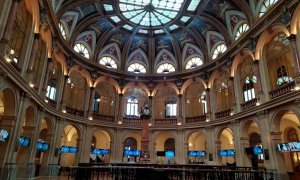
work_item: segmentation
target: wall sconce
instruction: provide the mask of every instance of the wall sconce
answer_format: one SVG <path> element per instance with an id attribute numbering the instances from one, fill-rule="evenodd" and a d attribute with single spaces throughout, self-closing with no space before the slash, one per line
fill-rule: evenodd
<path id="1" fill-rule="evenodd" d="M 233 110 L 230 112 L 230 116 L 233 116 L 235 114 Z"/>
<path id="2" fill-rule="evenodd" d="M 89 120 L 93 120 L 93 117 L 91 116 L 88 117 Z"/>
<path id="3" fill-rule="evenodd" d="M 177 125 L 182 125 L 182 123 L 180 122 L 178 122 Z"/>
<path id="4" fill-rule="evenodd" d="M 118 124 L 122 124 L 122 122 L 120 121 L 118 121 Z"/>

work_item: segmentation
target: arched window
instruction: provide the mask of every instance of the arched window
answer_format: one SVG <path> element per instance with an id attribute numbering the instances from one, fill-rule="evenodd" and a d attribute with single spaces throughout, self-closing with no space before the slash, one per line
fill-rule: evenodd
<path id="1" fill-rule="evenodd" d="M 251 80 L 248 76 L 247 79 L 245 81 L 243 88 L 244 102 L 250 101 L 251 100 L 255 98 L 254 82 L 255 84 L 256 82 L 256 76 L 254 76 Z"/>
<path id="2" fill-rule="evenodd" d="M 18 63 L 20 56 L 22 46 L 25 38 L 26 32 L 26 30 L 28 26 L 28 13 L 24 1 L 21 1 L 18 6 L 18 8 L 16 11 L 16 17 L 15 17 L 12 31 L 10 39 L 8 44 L 13 51 L 14 53 L 14 62 L 17 63 Z"/>
<path id="3" fill-rule="evenodd" d="M 231 109 L 232 102 L 231 101 L 232 96 L 231 87 L 232 89 L 230 78 L 228 73 L 224 72 L 223 72 L 218 79 L 215 80 L 214 85 L 216 96 L 215 94 L 216 108 L 216 112 L 226 111 Z"/>
<path id="4" fill-rule="evenodd" d="M 203 60 L 201 58 L 197 57 L 194 57 L 190 59 L 187 63 L 185 67 L 185 69 L 192 69 L 199 66 L 203 65 Z"/>
<path id="5" fill-rule="evenodd" d="M 137 117 L 139 115 L 138 112 L 138 99 L 136 97 L 132 96 L 128 98 L 126 106 L 126 116 L 130 116 Z"/>
<path id="6" fill-rule="evenodd" d="M 186 116 L 189 117 L 195 117 L 203 115 L 208 112 L 207 111 L 206 94 L 204 85 L 200 82 L 196 81 L 197 82 L 194 82 L 187 88 L 185 92 L 186 96 L 186 107 L 185 105 L 186 111 Z"/>
<path id="7" fill-rule="evenodd" d="M 132 64 L 128 67 L 128 71 L 131 72 L 138 74 L 141 73 L 146 73 L 146 69 L 142 64 L 138 63 L 134 63 Z"/>
<path id="8" fill-rule="evenodd" d="M 257 66 L 258 65 L 254 64 L 253 58 L 250 56 L 248 56 L 243 59 L 243 61 L 238 66 L 239 77 L 240 83 L 240 88 L 242 89 L 243 93 L 243 102 L 245 102 L 255 99 L 255 91 L 258 87 L 259 86 L 257 83 L 257 77 L 256 75 L 258 74 L 257 70 Z"/>
<path id="9" fill-rule="evenodd" d="M 75 52 L 79 53 L 79 54 L 88 59 L 90 58 L 90 54 L 88 50 L 84 44 L 80 43 L 76 43 L 74 47 Z"/>
<path id="10" fill-rule="evenodd" d="M 157 69 L 157 73 L 160 74 L 162 73 L 165 74 L 173 72 L 175 72 L 175 68 L 172 64 L 168 63 L 163 63 L 165 64 L 161 64 Z"/>
<path id="11" fill-rule="evenodd" d="M 279 0 L 264 0 L 264 1 L 261 6 L 259 12 L 259 17 L 260 17 L 265 14 L 266 11 L 274 4 Z"/>
<path id="12" fill-rule="evenodd" d="M 55 100 L 56 96 L 56 81 L 52 79 L 52 80 L 49 81 L 47 89 L 47 93 L 46 96 L 51 99 L 54 100 Z"/>
<path id="13" fill-rule="evenodd" d="M 59 25 L 58 23 L 59 29 L 61 33 L 61 34 L 66 41 L 66 32 L 64 27 L 62 23 L 59 23 Z"/>
<path id="14" fill-rule="evenodd" d="M 165 141 L 164 146 L 164 151 L 171 151 L 175 152 L 175 139 L 173 138 L 169 138 Z"/>
<path id="15" fill-rule="evenodd" d="M 100 64 L 108 68 L 117 69 L 117 65 L 115 61 L 116 60 L 114 60 L 110 57 L 108 56 L 104 56 L 106 57 L 102 57 L 99 62 Z"/>
<path id="16" fill-rule="evenodd" d="M 235 40 L 239 39 L 241 35 L 249 29 L 249 25 L 246 23 L 244 23 L 240 25 L 236 33 L 235 34 L 234 38 Z"/>
<path id="17" fill-rule="evenodd" d="M 214 49 L 212 57 L 213 60 L 217 58 L 218 56 L 219 58 L 219 55 L 223 53 L 227 50 L 227 46 L 226 45 L 222 43 L 223 44 L 220 44 Z"/>
<path id="18" fill-rule="evenodd" d="M 288 39 L 284 33 L 279 33 L 274 39 L 265 46 L 264 50 L 266 54 L 267 63 L 269 78 L 270 84 L 272 89 L 274 89 L 284 84 L 294 81 L 294 78 L 296 75 L 293 65 L 293 59 L 290 47 L 290 43 Z"/>
<path id="19" fill-rule="evenodd" d="M 129 150 L 137 150 L 137 142 L 135 138 L 131 137 L 127 138 L 126 138 L 124 142 L 124 149 Z"/>
<path id="20" fill-rule="evenodd" d="M 168 100 L 167 99 L 165 106 L 165 117 L 167 118 L 171 118 L 176 117 L 177 113 L 177 104 L 176 100 L 170 100 L 172 99 Z"/>

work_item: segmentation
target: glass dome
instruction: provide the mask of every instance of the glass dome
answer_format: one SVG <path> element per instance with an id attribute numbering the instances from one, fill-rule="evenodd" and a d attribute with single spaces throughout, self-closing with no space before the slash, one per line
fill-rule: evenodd
<path id="1" fill-rule="evenodd" d="M 122 14 L 126 19 L 137 25 L 145 26 L 147 27 L 151 27 L 160 26 L 168 23 L 174 19 L 178 14 L 182 6 L 183 2 L 183 0 L 120 0 L 119 3 L 119 7 Z"/>

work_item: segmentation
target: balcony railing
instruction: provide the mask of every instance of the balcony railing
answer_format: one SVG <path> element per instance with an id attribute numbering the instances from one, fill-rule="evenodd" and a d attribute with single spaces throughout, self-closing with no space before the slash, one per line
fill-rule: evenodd
<path id="1" fill-rule="evenodd" d="M 230 115 L 231 109 L 227 110 L 218 112 L 215 113 L 215 117 L 218 118 L 226 117 Z"/>
<path id="2" fill-rule="evenodd" d="M 242 104 L 241 103 L 242 110 L 245 110 L 249 108 L 254 107 L 256 106 L 257 100 L 256 98 L 253 99 L 248 101 Z"/>
<path id="3" fill-rule="evenodd" d="M 235 167 L 195 165 L 194 166 L 182 165 L 167 166 L 159 165 L 149 165 L 135 164 L 134 166 L 118 165 L 109 165 L 111 166 L 103 165 L 97 166 L 75 167 L 71 167 L 69 176 L 71 176 L 71 179 L 79 179 L 86 180 L 90 179 L 97 180 L 104 179 L 125 180 L 123 179 L 138 180 L 142 179 L 145 180 L 185 179 L 192 179 L 215 180 L 229 180 L 236 179 L 243 180 L 256 179 L 265 180 L 274 179 L 273 173 L 261 168 L 259 169 L 255 169 L 247 167 Z"/>
<path id="4" fill-rule="evenodd" d="M 191 117 L 187 117 L 186 119 L 186 123 L 193 123 L 202 122 L 206 121 L 206 115 L 199 115 L 201 116 Z"/>
<path id="5" fill-rule="evenodd" d="M 93 119 L 98 120 L 110 122 L 114 122 L 115 116 L 103 115 L 96 112 L 93 112 L 92 117 L 93 115 Z"/>
<path id="6" fill-rule="evenodd" d="M 177 118 L 167 118 L 163 119 L 155 119 L 154 122 L 156 125 L 166 125 L 173 124 L 177 124 Z"/>
<path id="7" fill-rule="evenodd" d="M 273 99 L 288 93 L 292 91 L 292 90 L 295 86 L 295 82 L 293 81 L 294 82 L 287 83 L 283 85 L 278 87 L 278 88 L 273 90 L 269 92 L 270 98 L 271 99 Z"/>
<path id="8" fill-rule="evenodd" d="M 73 108 L 66 106 L 66 112 L 69 114 L 71 114 L 82 117 L 84 116 L 84 111 Z"/>
<path id="9" fill-rule="evenodd" d="M 56 101 L 51 99 L 47 97 L 46 100 L 47 98 L 48 103 L 51 107 L 56 108 L 57 102 Z"/>
<path id="10" fill-rule="evenodd" d="M 16 62 L 12 61 L 11 60 L 11 65 L 20 73 L 21 72 L 21 68 Z"/>
<path id="11" fill-rule="evenodd" d="M 141 121 L 140 117 L 124 117 L 123 120 L 124 124 L 137 125 L 142 124 L 142 119 Z"/>

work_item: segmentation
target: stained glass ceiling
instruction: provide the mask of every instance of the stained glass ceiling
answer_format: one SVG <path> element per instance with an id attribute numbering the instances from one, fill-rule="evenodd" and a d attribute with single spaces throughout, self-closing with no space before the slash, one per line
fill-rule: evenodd
<path id="1" fill-rule="evenodd" d="M 182 7 L 184 0 L 120 0 L 119 3 L 119 7 L 122 14 L 126 19 L 137 25 L 149 27 L 154 27 L 163 25 L 168 23 L 175 19 Z"/>

